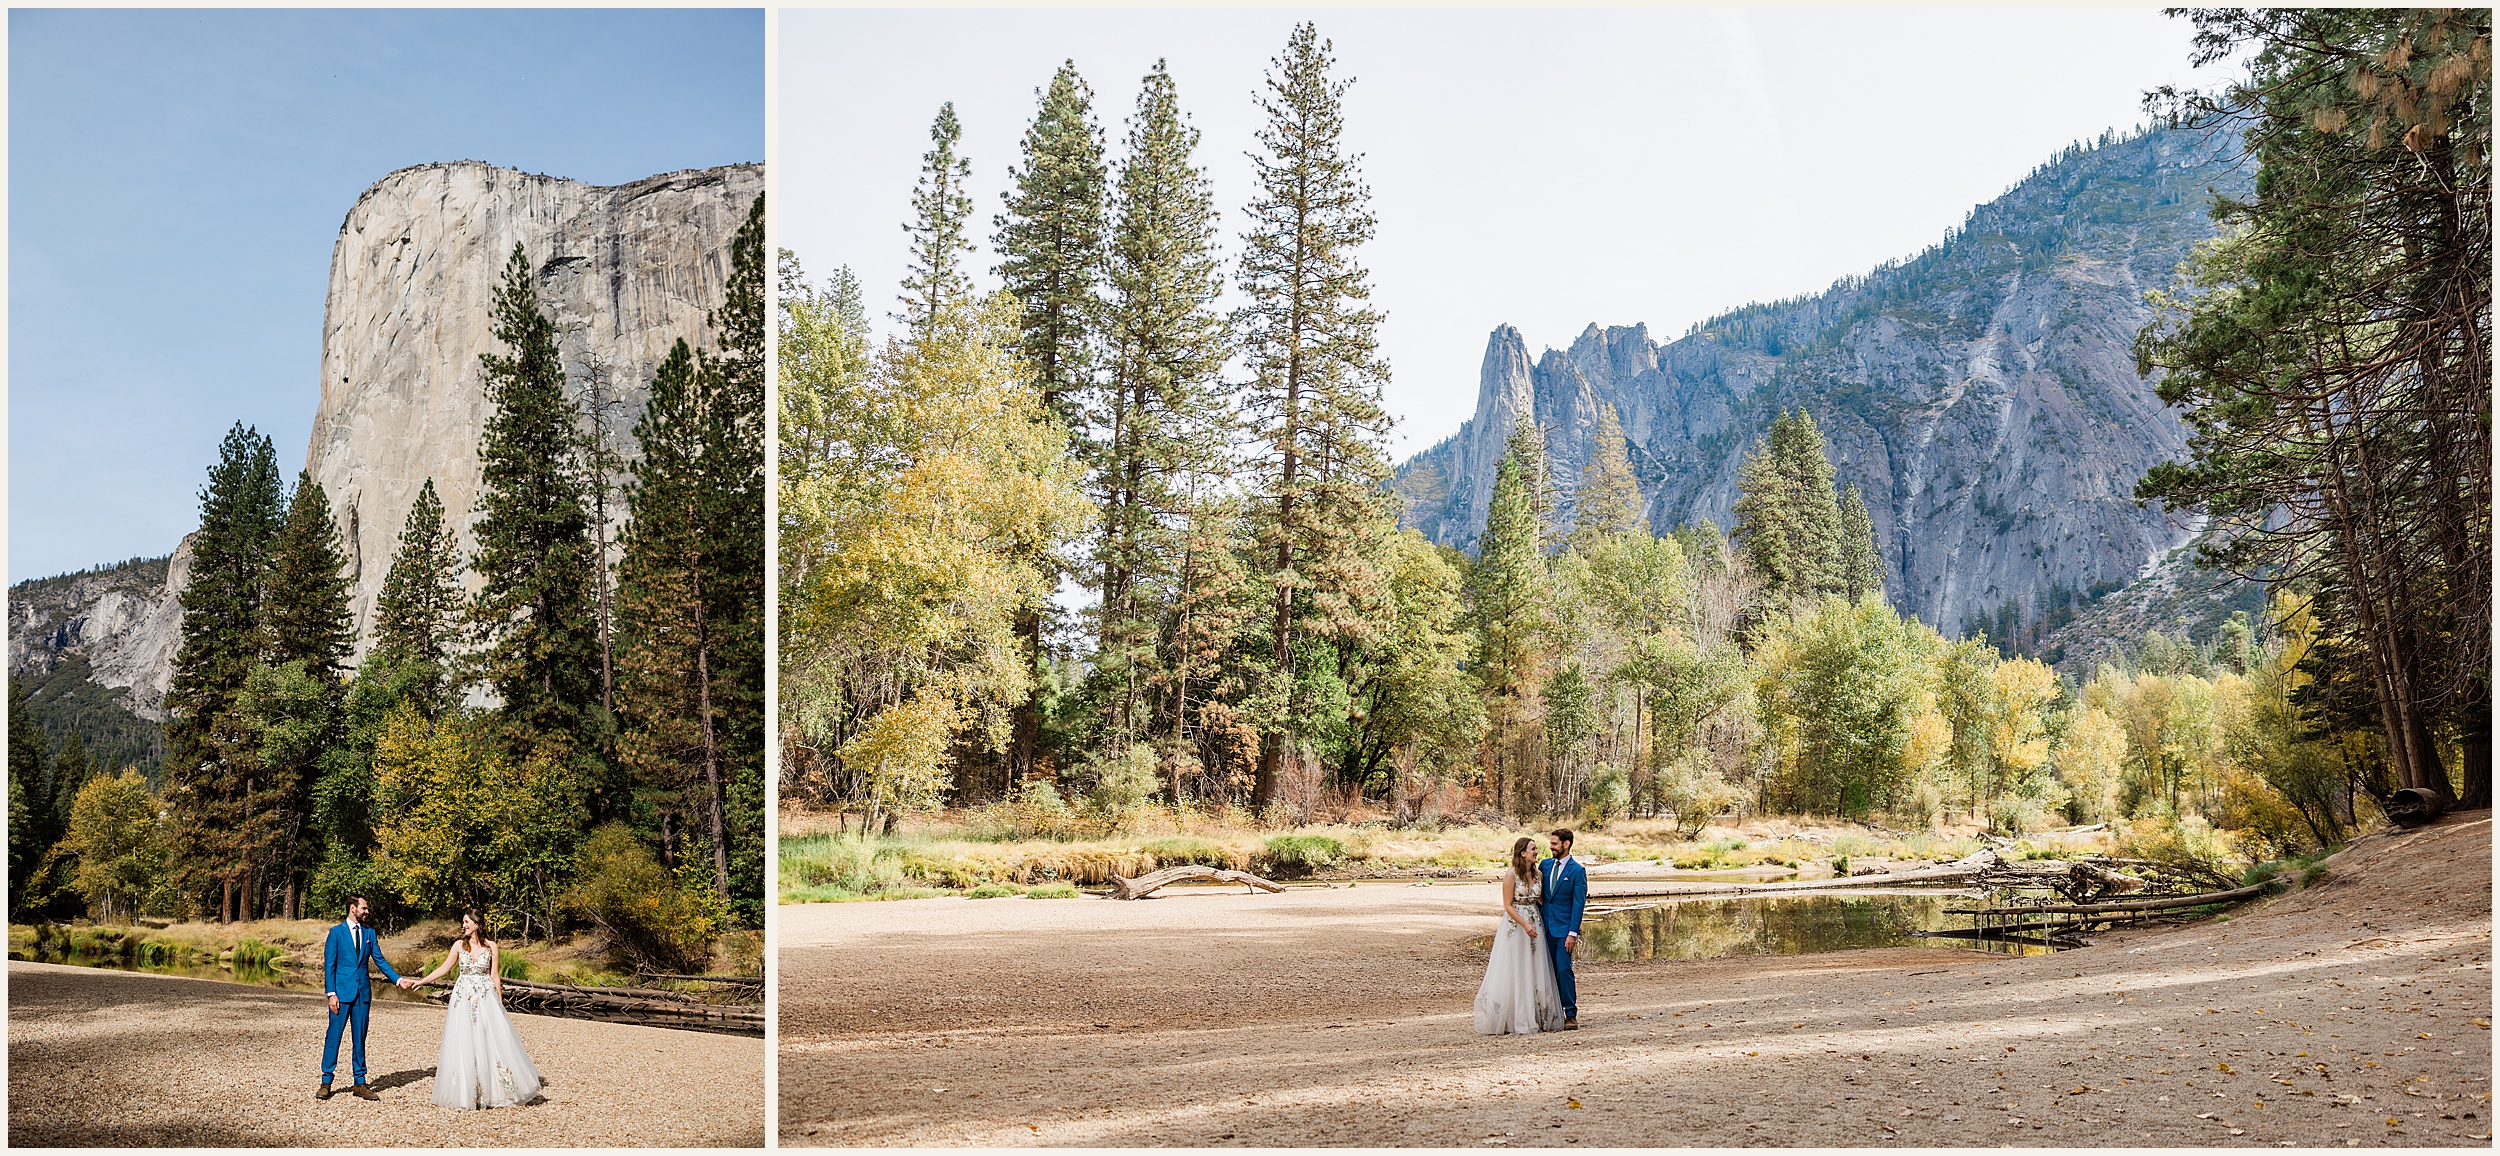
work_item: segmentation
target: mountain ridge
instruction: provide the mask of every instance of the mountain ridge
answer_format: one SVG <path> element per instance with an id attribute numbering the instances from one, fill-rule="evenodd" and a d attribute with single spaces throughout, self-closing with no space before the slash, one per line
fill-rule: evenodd
<path id="1" fill-rule="evenodd" d="M 1641 325 L 1585 328 L 1568 347 L 1529 357 L 1525 337 L 1507 323 L 1492 330 L 1479 376 L 1477 410 L 1457 433 L 1401 463 L 1394 483 L 1406 500 L 1402 522 L 1449 546 L 1473 547 L 1505 440 L 1523 417 L 1543 428 L 1555 485 L 1566 497 L 1589 456 L 1601 403 L 1619 409 L 1648 518 L 1658 531 L 1707 518 L 1726 529 L 1736 494 L 1736 466 L 1780 410 L 1804 406 L 1822 429 L 1840 481 L 1866 491 L 1893 605 L 1948 630 L 2013 604 L 2026 622 L 2121 586 L 2196 530 L 2133 502 L 2133 483 L 2143 470 L 2184 450 L 2185 430 L 2134 371 L 2132 337 L 2150 315 L 2143 291 L 2165 284 L 2191 245 L 2212 235 L 2210 197 L 2246 194 L 2251 178 L 2232 137 L 2152 128 L 2064 149 L 1924 252 L 1838 281 L 1820 294 L 1730 308 L 1662 345 Z"/>

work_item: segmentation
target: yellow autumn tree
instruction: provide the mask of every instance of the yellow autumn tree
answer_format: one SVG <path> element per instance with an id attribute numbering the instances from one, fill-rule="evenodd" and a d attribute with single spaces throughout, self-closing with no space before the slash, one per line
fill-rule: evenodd
<path id="1" fill-rule="evenodd" d="M 788 387 L 808 395 L 784 411 L 805 418 L 808 460 L 784 476 L 784 747 L 797 746 L 814 769 L 802 790 L 841 806 L 859 808 L 871 827 L 886 815 L 934 807 L 946 797 L 956 750 L 967 739 L 995 750 L 1006 743 L 1012 712 L 1034 689 L 1016 630 L 1018 615 L 1043 606 L 1053 591 L 1043 565 L 1087 526 L 1093 516 L 1063 426 L 1046 411 L 1029 371 L 1014 355 L 1016 311 L 1011 300 L 946 305 L 907 341 L 891 341 L 866 365 L 829 356 L 798 359 L 822 372 Z"/>

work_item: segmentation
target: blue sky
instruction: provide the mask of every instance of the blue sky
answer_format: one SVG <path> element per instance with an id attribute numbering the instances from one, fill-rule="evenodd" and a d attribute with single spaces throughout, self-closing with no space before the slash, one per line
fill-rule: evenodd
<path id="1" fill-rule="evenodd" d="M 392 169 L 460 158 L 609 185 L 671 170 L 764 160 L 764 23 L 760 10 L 354 11 L 18 11 L 8 14 L 8 581 L 169 551 L 196 522 L 196 494 L 225 429 L 239 419 L 272 436 L 289 479 L 302 466 L 315 406 L 328 262 L 340 222 L 359 193 Z"/>
<path id="2" fill-rule="evenodd" d="M 1226 254 L 1238 253 L 1262 74 L 1300 19 L 1335 43 L 1350 148 L 1363 153 L 1379 235 L 1365 250 L 1393 376 L 1385 394 L 1401 459 L 1454 432 L 1473 410 L 1486 337 L 1498 323 L 1519 325 L 1532 351 L 1568 346 L 1584 326 L 1646 323 L 1661 341 L 1726 308 L 1822 290 L 1838 278 L 1917 253 L 2067 144 L 2140 123 L 2140 94 L 2165 83 L 2212 83 L 2187 67 L 2192 27 L 2149 9 L 1677 10 L 795 10 L 782 13 L 774 243 L 799 253 L 814 280 L 847 263 L 861 278 L 882 328 L 905 264 L 904 222 L 931 120 L 943 100 L 956 103 L 978 204 L 975 266 L 991 286 L 990 222 L 1041 88 L 1064 58 L 1076 60 L 1116 154 L 1144 72 L 1166 57 L 1184 110 L 1204 134 L 1197 158 L 1213 180 Z"/>

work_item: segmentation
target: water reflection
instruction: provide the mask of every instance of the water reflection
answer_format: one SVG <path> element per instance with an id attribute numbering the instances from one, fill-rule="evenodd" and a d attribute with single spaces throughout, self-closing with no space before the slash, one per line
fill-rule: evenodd
<path id="1" fill-rule="evenodd" d="M 1926 938 L 1916 932 L 1968 928 L 1969 919 L 1945 914 L 1945 907 L 1968 901 L 1963 895 L 1943 894 L 1828 895 L 1669 900 L 1650 907 L 1593 915 L 1585 920 L 1577 957 L 1584 960 L 1700 960 L 1742 955 L 1785 955 L 1913 945 L 1962 947 L 2021 955 L 2046 954 L 2053 950 L 2044 944 L 1998 939 Z M 1478 950 L 1490 950 L 1490 936 L 1472 941 Z"/>
<path id="2" fill-rule="evenodd" d="M 142 961 L 111 952 L 82 952 L 65 950 L 58 942 L 42 942 L 9 951 L 9 959 L 238 983 L 289 991 L 322 991 L 318 970 L 276 966 L 248 960 L 227 966 L 186 953 L 181 962 Z M 387 983 L 377 983 L 373 990 L 376 999 L 426 1003 L 423 993 L 407 991 Z"/>

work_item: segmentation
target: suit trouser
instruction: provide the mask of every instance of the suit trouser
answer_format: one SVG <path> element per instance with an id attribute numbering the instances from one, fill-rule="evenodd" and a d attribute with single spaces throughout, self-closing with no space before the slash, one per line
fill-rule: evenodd
<path id="1" fill-rule="evenodd" d="M 321 1080 L 325 1084 L 333 1082 L 342 1026 L 352 1030 L 352 1071 L 356 1084 L 366 1083 L 367 1069 L 365 1049 L 371 1002 L 370 995 L 352 1001 L 342 1000 L 337 1011 L 331 1012 L 323 1050 Z"/>
<path id="2" fill-rule="evenodd" d="M 1572 954 L 1565 946 L 1567 940 L 1565 935 L 1554 934 L 1549 930 L 1544 942 L 1552 962 L 1560 999 L 1566 1015 L 1576 1018 L 1576 984 L 1572 968 Z"/>

